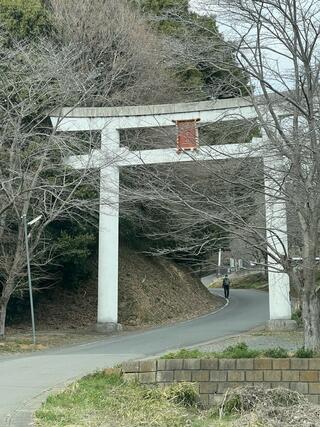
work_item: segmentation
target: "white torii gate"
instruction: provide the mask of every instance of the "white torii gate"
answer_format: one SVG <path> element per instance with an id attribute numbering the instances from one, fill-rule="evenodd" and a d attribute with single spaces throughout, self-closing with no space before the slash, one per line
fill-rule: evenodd
<path id="1" fill-rule="evenodd" d="M 250 102 L 241 98 L 223 100 L 161 105 L 96 108 L 64 108 L 54 113 L 51 118 L 52 123 L 57 131 L 101 131 L 101 149 L 94 149 L 87 155 L 70 156 L 66 162 L 75 169 L 93 168 L 100 169 L 100 196 L 99 237 L 98 288 L 98 308 L 97 325 L 98 329 L 108 331 L 119 329 L 118 318 L 118 260 L 119 238 L 119 168 L 126 166 L 194 161 L 219 160 L 254 157 L 265 157 L 263 147 L 261 138 L 253 138 L 252 143 L 204 146 L 190 155 L 186 153 L 178 154 L 175 148 L 131 151 L 126 147 L 120 147 L 120 130 L 124 129 L 174 126 L 174 121 L 181 120 L 200 119 L 202 123 L 241 119 L 252 119 L 256 117 L 255 110 Z M 291 319 L 291 310 L 289 294 L 289 279 L 286 273 L 281 272 L 282 268 L 269 257 L 268 262 L 273 267 L 268 270 L 270 320 L 274 321 Z M 269 194 L 266 198 L 266 218 L 267 238 L 271 246 L 279 253 L 283 253 L 287 248 L 287 229 L 285 204 Z M 265 184 L 269 190 L 275 185 L 265 176 Z M 273 229 L 280 239 L 274 239 Z M 266 157 L 265 163 L 272 161 Z M 274 194 L 278 191 L 275 187 Z M 102 202 L 108 199 L 108 203 Z"/>

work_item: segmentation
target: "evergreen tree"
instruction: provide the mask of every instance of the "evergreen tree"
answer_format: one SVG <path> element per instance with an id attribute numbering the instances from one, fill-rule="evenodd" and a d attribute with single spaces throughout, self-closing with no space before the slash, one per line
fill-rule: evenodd
<path id="1" fill-rule="evenodd" d="M 41 0 L 0 0 L 0 25 L 7 35 L 7 41 L 10 42 L 13 38 L 17 40 L 27 39 L 34 39 L 39 36 L 46 35 L 50 32 L 52 27 L 48 10 L 44 6 Z"/>
<path id="2" fill-rule="evenodd" d="M 161 35 L 167 38 L 173 49 L 172 53 L 176 60 L 170 63 L 178 77 L 185 93 L 193 100 L 206 97 L 221 98 L 245 95 L 249 93 L 248 80 L 238 68 L 232 50 L 227 46 L 218 30 L 214 16 L 198 14 L 189 10 L 188 0 L 133 0 L 143 13 L 148 15 L 149 20 Z"/>

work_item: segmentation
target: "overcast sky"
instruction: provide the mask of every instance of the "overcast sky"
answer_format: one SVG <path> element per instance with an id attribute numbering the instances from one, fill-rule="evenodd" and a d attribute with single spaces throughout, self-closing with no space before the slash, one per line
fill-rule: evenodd
<path id="1" fill-rule="evenodd" d="M 223 34 L 226 39 L 235 40 L 240 37 L 238 33 L 245 34 L 248 28 L 244 23 L 234 20 L 228 22 L 224 8 L 218 6 L 219 0 L 190 0 L 189 2 L 190 8 L 198 13 L 210 13 L 215 15 L 219 30 Z M 269 79 L 272 79 L 275 83 L 275 74 L 282 75 L 285 79 L 286 83 L 288 83 L 290 79 L 292 68 L 292 62 L 284 56 L 288 53 L 282 43 L 276 40 L 266 27 L 265 34 L 265 41 L 264 41 L 266 48 L 264 51 L 265 61 L 270 69 L 275 70 L 269 72 Z M 254 28 L 246 35 L 246 40 L 250 40 L 253 46 L 256 42 L 256 33 Z M 303 8 L 309 1 L 314 8 L 314 5 L 320 4 L 320 0 L 303 0 Z M 285 86 L 277 82 L 277 90 L 286 90 Z"/>
<path id="2" fill-rule="evenodd" d="M 209 10 L 213 13 L 218 10 L 218 6 L 214 4 L 219 2 L 217 1 L 219 0 L 189 0 L 189 4 L 190 8 L 198 13 L 208 13 Z"/>

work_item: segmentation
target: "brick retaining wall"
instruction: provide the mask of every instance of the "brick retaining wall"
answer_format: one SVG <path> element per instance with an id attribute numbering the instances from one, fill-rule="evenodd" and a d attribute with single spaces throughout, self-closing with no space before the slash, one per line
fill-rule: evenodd
<path id="1" fill-rule="evenodd" d="M 297 391 L 307 396 L 312 403 L 320 404 L 320 359 L 300 359 L 294 358 L 276 359 L 266 358 L 260 359 L 177 359 L 133 361 L 124 363 L 122 367 L 125 378 L 129 380 L 136 380 L 144 384 L 157 384 L 161 386 L 176 382 L 193 382 L 197 384 L 201 401 L 206 407 L 220 402 L 226 390 L 235 387 L 249 385 L 261 386 L 269 388 L 282 387 Z"/>

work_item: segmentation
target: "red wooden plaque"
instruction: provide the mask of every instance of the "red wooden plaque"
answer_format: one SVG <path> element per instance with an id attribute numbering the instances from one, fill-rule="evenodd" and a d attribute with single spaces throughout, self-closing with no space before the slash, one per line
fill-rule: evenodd
<path id="1" fill-rule="evenodd" d="M 181 120 L 175 121 L 178 130 L 177 137 L 177 152 L 188 151 L 193 151 L 197 149 L 199 145 L 199 136 L 198 132 L 197 123 L 200 119 L 193 119 L 189 120 Z"/>

